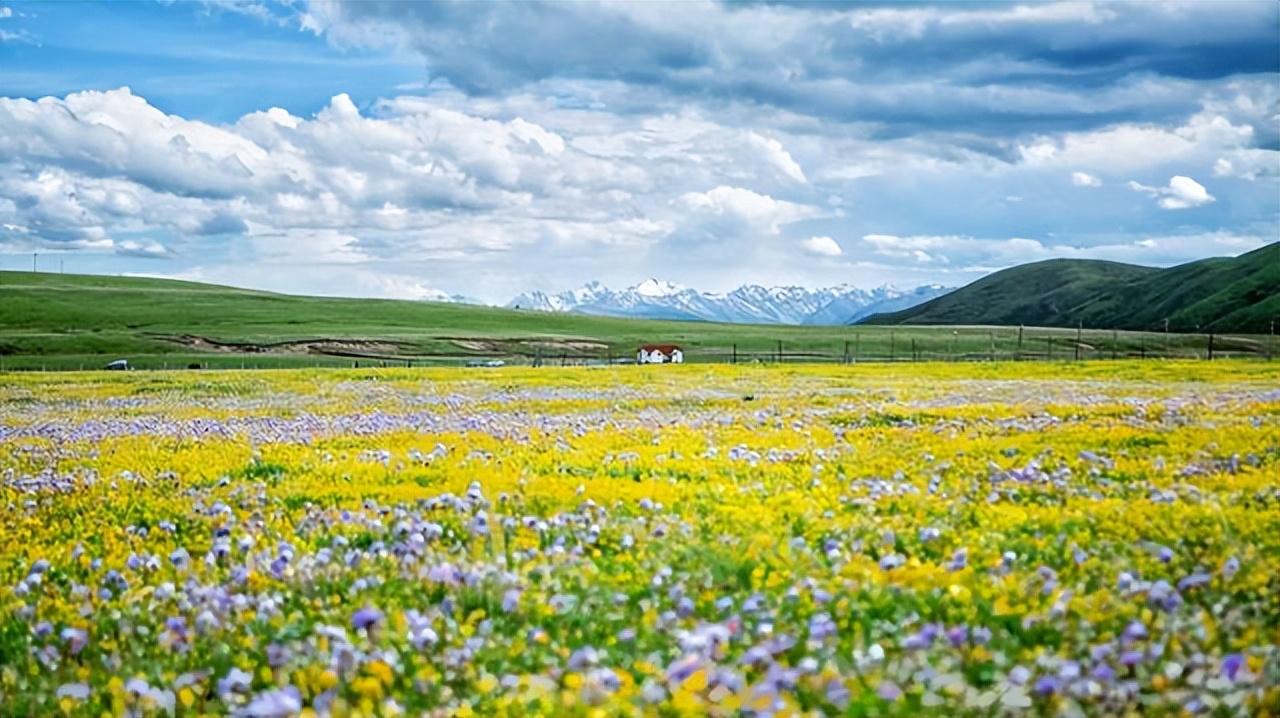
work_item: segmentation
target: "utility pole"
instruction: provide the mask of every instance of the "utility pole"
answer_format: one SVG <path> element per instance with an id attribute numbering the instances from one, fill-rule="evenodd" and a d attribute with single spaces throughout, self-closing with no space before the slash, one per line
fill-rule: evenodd
<path id="1" fill-rule="evenodd" d="M 777 344 L 776 355 L 776 359 L 777 363 L 782 363 L 782 341 L 778 339 Z"/>
<path id="2" fill-rule="evenodd" d="M 849 348 L 850 342 L 846 339 L 844 342 L 843 359 L 843 363 L 848 364 L 850 361 L 850 357 Z"/>
<path id="3" fill-rule="evenodd" d="M 32 268 L 33 273 L 38 271 L 38 253 L 33 253 L 33 270 Z"/>
<path id="4" fill-rule="evenodd" d="M 737 361 L 737 352 L 736 343 L 733 343 L 732 346 L 731 363 L 736 365 Z"/>

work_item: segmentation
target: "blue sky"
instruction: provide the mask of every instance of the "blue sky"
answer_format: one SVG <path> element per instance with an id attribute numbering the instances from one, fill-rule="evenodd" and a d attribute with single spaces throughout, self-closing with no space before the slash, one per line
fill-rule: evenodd
<path id="1" fill-rule="evenodd" d="M 0 0 L 0 268 L 28 268 L 35 251 L 46 269 L 164 275 L 307 293 L 410 297 L 460 293 L 498 302 L 527 289 L 565 289 L 593 279 L 621 287 L 653 275 L 710 291 L 743 284 L 962 284 L 996 268 L 1052 257 L 1086 257 L 1160 265 L 1247 251 L 1280 236 L 1280 2 L 820 3 L 717 2 L 431 3 L 380 2 L 24 3 Z"/>

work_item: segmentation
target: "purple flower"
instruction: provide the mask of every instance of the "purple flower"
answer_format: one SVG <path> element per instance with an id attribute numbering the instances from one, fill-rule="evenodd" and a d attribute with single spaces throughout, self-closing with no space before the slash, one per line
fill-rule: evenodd
<path id="1" fill-rule="evenodd" d="M 357 630 L 368 630 L 383 619 L 383 613 L 374 607 L 366 607 L 358 610 L 352 615 L 352 626 Z"/>
<path id="2" fill-rule="evenodd" d="M 291 686 L 284 689 L 274 689 L 257 694 L 248 705 L 234 714 L 238 716 L 242 716 L 254 718 L 290 718 L 298 713 L 302 708 L 300 695 L 297 689 Z"/>
<path id="3" fill-rule="evenodd" d="M 1212 578 L 1209 574 L 1202 572 L 1198 572 L 1187 576 L 1178 581 L 1177 587 L 1179 591 L 1183 591 L 1187 589 L 1202 586 L 1208 584 Z"/>
<path id="4" fill-rule="evenodd" d="M 1225 656 L 1222 662 L 1221 673 L 1233 682 L 1241 669 L 1244 666 L 1245 660 L 1243 655 L 1239 653 L 1235 653 Z"/>
<path id="5" fill-rule="evenodd" d="M 1128 624 L 1124 630 L 1123 634 L 1126 639 L 1133 640 L 1142 639 L 1148 637 L 1148 632 L 1144 624 L 1138 620 L 1134 620 Z"/>
<path id="6" fill-rule="evenodd" d="M 61 633 L 61 638 L 67 643 L 68 651 L 73 656 L 78 654 L 88 643 L 88 636 L 87 632 L 81 629 L 72 628 L 68 627 L 63 629 Z"/>
<path id="7" fill-rule="evenodd" d="M 218 680 L 216 688 L 218 695 L 224 700 L 234 693 L 243 693 L 248 691 L 252 683 L 252 675 L 238 668 L 232 667 L 226 676 Z"/>
<path id="8" fill-rule="evenodd" d="M 288 648 L 278 643 L 273 643 L 268 645 L 266 652 L 267 661 L 269 666 L 273 668 L 279 668 L 287 662 L 290 654 Z"/>
<path id="9" fill-rule="evenodd" d="M 1043 676 L 1034 683 L 1033 690 L 1036 694 L 1043 696 L 1048 696 L 1057 692 L 1059 688 L 1059 683 L 1058 679 L 1052 676 Z"/>
<path id="10" fill-rule="evenodd" d="M 896 684 L 890 681 L 882 681 L 877 688 L 877 694 L 882 700 L 889 701 L 895 701 L 901 697 L 902 692 Z"/>

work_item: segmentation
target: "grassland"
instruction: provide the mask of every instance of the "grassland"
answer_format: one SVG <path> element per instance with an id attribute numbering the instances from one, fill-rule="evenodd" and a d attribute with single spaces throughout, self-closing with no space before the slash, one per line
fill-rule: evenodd
<path id="1" fill-rule="evenodd" d="M 120 357 L 141 368 L 218 367 L 349 366 L 353 363 L 458 363 L 489 356 L 515 362 L 574 363 L 632 356 L 638 343 L 672 342 L 684 345 L 687 362 L 762 361 L 905 361 L 916 359 L 1054 358 L 1059 359 L 1155 356 L 1204 357 L 1208 349 L 1207 335 L 1085 330 L 1028 328 L 1020 333 L 1017 327 L 952 326 L 932 327 L 743 325 L 677 321 L 653 321 L 544 313 L 431 302 L 304 297 L 160 279 L 0 271 L 0 369 L 93 369 Z M 1215 337 L 1215 354 L 1263 357 L 1275 350 L 1268 336 L 1234 335 Z"/>

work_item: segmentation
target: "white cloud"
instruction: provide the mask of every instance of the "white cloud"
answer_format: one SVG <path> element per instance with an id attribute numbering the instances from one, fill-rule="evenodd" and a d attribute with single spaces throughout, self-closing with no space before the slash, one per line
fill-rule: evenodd
<path id="1" fill-rule="evenodd" d="M 1147 265 L 1170 265 L 1209 256 L 1234 255 L 1256 249 L 1274 240 L 1251 234 L 1241 234 L 1223 230 L 1215 232 L 1144 236 L 1136 239 L 1106 239 L 1085 245 L 1051 244 L 1030 238 L 980 238 L 958 235 L 930 236 L 923 235 L 903 236 L 880 234 L 865 235 L 861 240 L 873 254 L 891 259 L 939 263 L 943 271 L 988 272 L 1020 264 L 1055 258 L 1099 259 Z"/>
<path id="2" fill-rule="evenodd" d="M 814 236 L 802 241 L 801 245 L 805 251 L 811 254 L 822 257 L 836 257 L 841 256 L 843 252 L 839 244 L 830 237 L 826 236 Z"/>
<path id="3" fill-rule="evenodd" d="M 1219 177 L 1230 177 L 1253 181 L 1260 178 L 1280 176 L 1280 151 L 1255 148 L 1245 148 L 1231 151 L 1228 156 L 1216 158 L 1213 168 L 1213 175 Z"/>
<path id="4" fill-rule="evenodd" d="M 748 189 L 721 185 L 705 192 L 692 192 L 682 195 L 677 203 L 693 215 L 705 218 L 704 227 L 715 227 L 718 234 L 739 231 L 748 231 L 756 233 L 778 234 L 782 225 L 817 216 L 821 213 L 814 207 L 777 199 Z"/>
<path id="5" fill-rule="evenodd" d="M 754 132 L 748 132 L 748 138 L 751 145 L 763 154 L 767 162 L 787 177 L 799 183 L 807 183 L 807 179 L 801 167 L 786 150 L 778 140 L 760 135 Z"/>
<path id="6" fill-rule="evenodd" d="M 1144 185 L 1132 180 L 1127 184 L 1132 190 L 1142 192 L 1158 198 L 1158 204 L 1161 208 L 1169 210 L 1191 208 L 1211 203 L 1217 200 L 1204 187 L 1193 179 L 1189 177 L 1179 175 L 1171 178 L 1167 186 L 1163 187 L 1156 187 Z"/>
<path id="7" fill-rule="evenodd" d="M 1020 160 L 1032 166 L 1076 167 L 1085 166 L 1113 171 L 1125 171 L 1182 161 L 1200 161 L 1227 150 L 1246 147 L 1254 140 L 1253 126 L 1233 124 L 1227 117 L 1211 112 L 1200 112 L 1178 127 L 1125 123 L 1085 132 L 1071 132 L 1052 137 L 1044 136 L 1019 143 L 1017 149 Z"/>
<path id="8" fill-rule="evenodd" d="M 118 254 L 129 256 L 152 258 L 168 258 L 172 256 L 170 249 L 162 244 L 153 240 L 142 241 L 132 240 L 125 240 L 114 243 L 114 251 Z"/>
<path id="9" fill-rule="evenodd" d="M 1079 171 L 1074 171 L 1071 176 L 1071 180 L 1073 185 L 1081 187 L 1100 187 L 1102 184 L 1101 180 L 1095 176 Z"/>

